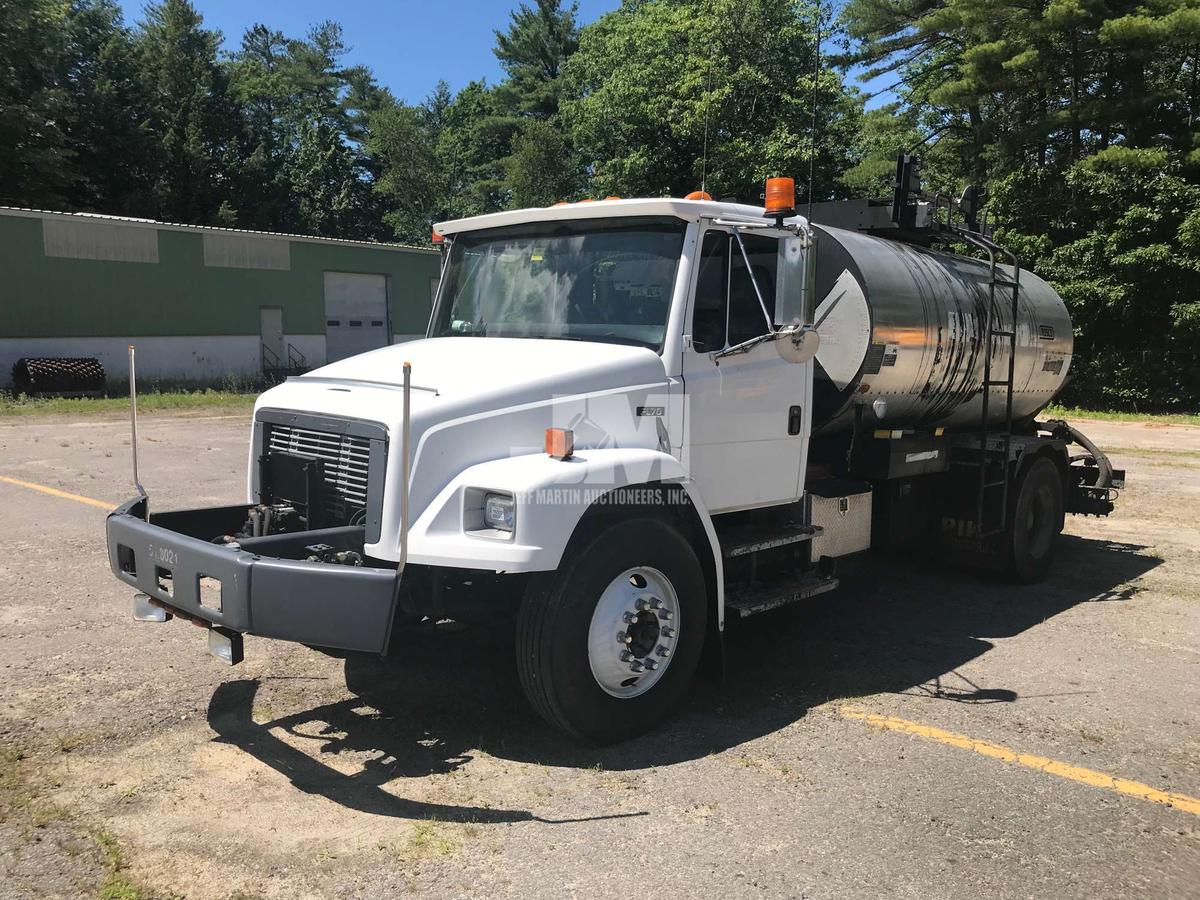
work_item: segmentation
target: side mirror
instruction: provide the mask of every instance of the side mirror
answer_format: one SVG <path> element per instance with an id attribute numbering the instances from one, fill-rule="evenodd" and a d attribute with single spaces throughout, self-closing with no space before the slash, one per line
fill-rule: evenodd
<path id="1" fill-rule="evenodd" d="M 820 347 L 820 334 L 810 325 L 793 325 L 779 330 L 775 335 L 775 346 L 781 358 L 787 362 L 796 363 L 807 363 L 815 357 Z"/>
<path id="2" fill-rule="evenodd" d="M 795 323 L 808 321 L 806 314 L 807 284 L 806 285 L 808 248 L 804 239 L 798 236 L 780 238 L 778 245 L 776 296 L 774 323 L 777 327 L 793 325 Z"/>

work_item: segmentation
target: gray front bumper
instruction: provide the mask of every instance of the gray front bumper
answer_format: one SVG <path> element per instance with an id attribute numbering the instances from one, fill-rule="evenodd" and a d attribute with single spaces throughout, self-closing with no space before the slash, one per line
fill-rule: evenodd
<path id="1" fill-rule="evenodd" d="M 233 521 L 249 507 L 229 507 L 153 514 L 145 521 L 145 497 L 124 504 L 108 516 L 106 530 L 110 567 L 119 579 L 170 608 L 236 632 L 337 649 L 386 653 L 394 608 L 396 574 L 395 569 L 347 566 L 273 557 L 213 543 L 177 530 L 182 524 Z M 220 580 L 220 606 L 201 604 L 200 577 Z M 321 532 L 310 532 L 313 543 L 320 543 Z"/>

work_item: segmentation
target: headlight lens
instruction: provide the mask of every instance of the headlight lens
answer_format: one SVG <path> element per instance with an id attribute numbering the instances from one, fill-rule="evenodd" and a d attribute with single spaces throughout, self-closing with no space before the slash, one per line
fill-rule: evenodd
<path id="1" fill-rule="evenodd" d="M 512 532 L 514 528 L 515 516 L 515 500 L 511 495 L 494 493 L 487 493 L 484 500 L 484 522 L 487 527 L 508 532 Z"/>

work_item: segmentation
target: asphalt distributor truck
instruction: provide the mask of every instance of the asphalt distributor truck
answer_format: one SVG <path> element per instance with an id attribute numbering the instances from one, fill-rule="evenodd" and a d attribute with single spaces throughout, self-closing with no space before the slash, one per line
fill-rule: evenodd
<path id="1" fill-rule="evenodd" d="M 245 504 L 153 513 L 144 491 L 108 516 L 107 540 L 112 572 L 136 590 L 136 619 L 184 618 L 207 627 L 210 651 L 227 662 L 241 661 L 243 634 L 292 641 L 322 649 L 387 654 L 391 635 L 418 622 L 515 616 L 516 661 L 527 698 L 549 723 L 585 741 L 612 742 L 649 730 L 679 704 L 704 659 L 719 658 L 724 623 L 833 591 L 839 561 L 872 547 L 931 550 L 1030 582 L 1047 572 L 1066 513 L 1108 514 L 1124 479 L 1097 448 L 1067 423 L 1036 418 L 1065 383 L 1072 356 L 1072 323 L 1057 293 L 970 224 L 952 225 L 958 206 L 898 186 L 893 203 L 817 204 L 808 216 L 797 215 L 792 179 L 771 179 L 762 206 L 714 201 L 701 191 L 682 199 L 607 199 L 490 214 L 438 224 L 444 266 L 426 338 L 340 360 L 272 387 L 255 403 Z M 939 251 L 948 239 L 974 255 Z"/>

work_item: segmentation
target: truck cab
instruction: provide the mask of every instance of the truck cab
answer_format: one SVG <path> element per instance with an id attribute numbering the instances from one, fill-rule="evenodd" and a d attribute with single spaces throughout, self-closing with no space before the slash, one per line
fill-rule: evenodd
<path id="1" fill-rule="evenodd" d="M 836 412 L 842 427 L 814 438 L 814 383 L 841 367 L 853 336 L 841 314 L 826 336 L 813 318 L 819 300 L 840 302 L 818 289 L 816 230 L 785 201 L 765 208 L 700 198 L 585 201 L 440 223 L 444 268 L 426 338 L 339 361 L 266 390 L 255 405 L 245 505 L 152 514 L 145 495 L 127 503 L 107 520 L 110 558 L 115 576 L 136 587 L 139 618 L 190 618 L 209 628 L 210 647 L 228 661 L 240 660 L 245 633 L 342 650 L 387 654 L 393 632 L 423 620 L 515 618 L 520 679 L 533 706 L 554 726 L 585 741 L 616 741 L 650 729 L 680 702 L 706 654 L 717 656 L 725 623 L 835 589 L 837 560 L 902 538 L 977 555 L 1028 576 L 1043 572 L 1076 487 L 1111 509 L 1115 479 L 1094 456 L 1075 466 L 1065 452 L 1071 433 L 1032 421 L 1009 433 L 998 465 L 985 429 L 972 438 L 914 418 L 880 449 L 886 409 L 855 384 Z M 997 533 L 962 526 L 974 506 L 974 485 L 1003 472 L 1005 506 Z M 950 471 L 951 456 L 973 468 L 965 479 Z"/>

